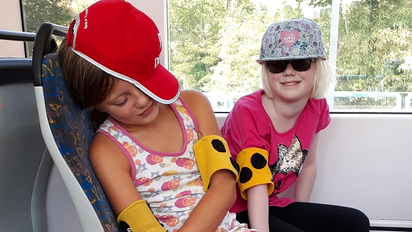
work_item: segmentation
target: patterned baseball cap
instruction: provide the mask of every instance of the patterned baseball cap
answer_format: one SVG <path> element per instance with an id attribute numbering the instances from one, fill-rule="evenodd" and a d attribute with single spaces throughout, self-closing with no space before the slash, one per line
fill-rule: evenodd
<path id="1" fill-rule="evenodd" d="M 157 27 L 151 18 L 124 0 L 102 0 L 93 4 L 76 16 L 74 21 L 70 25 L 67 38 L 67 45 L 72 46 L 72 50 L 77 54 L 107 73 L 115 77 L 128 82 L 134 85 L 148 96 L 157 101 L 164 104 L 169 104 L 175 101 L 180 95 L 180 86 L 178 80 L 166 69 L 160 63 L 160 55 L 162 48 L 162 42 L 160 34 Z"/>
<path id="2" fill-rule="evenodd" d="M 326 59 L 323 36 L 319 27 L 313 20 L 305 18 L 299 18 L 282 21 L 279 21 L 270 25 L 263 36 L 261 44 L 260 56 L 257 62 L 261 64 L 266 61 L 275 60 L 305 59 L 308 58 L 321 58 Z"/>

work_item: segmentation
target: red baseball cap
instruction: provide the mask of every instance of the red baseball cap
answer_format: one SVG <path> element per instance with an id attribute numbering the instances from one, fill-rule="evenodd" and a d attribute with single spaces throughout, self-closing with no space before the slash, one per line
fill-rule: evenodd
<path id="1" fill-rule="evenodd" d="M 162 48 L 161 36 L 153 20 L 124 0 L 102 0 L 93 4 L 76 16 L 74 21 L 70 25 L 67 37 L 67 45 L 72 46 L 72 50 L 77 54 L 102 70 L 111 75 L 134 85 L 147 95 L 157 101 L 164 104 L 169 104 L 175 101 L 179 97 L 180 91 L 180 86 L 178 80 L 166 69 L 160 63 L 160 55 Z"/>

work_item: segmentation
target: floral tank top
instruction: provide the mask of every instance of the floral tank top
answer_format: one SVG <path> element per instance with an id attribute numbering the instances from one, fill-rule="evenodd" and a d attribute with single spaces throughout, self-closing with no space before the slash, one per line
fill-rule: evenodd
<path id="1" fill-rule="evenodd" d="M 182 226 L 205 193 L 203 187 L 201 178 L 195 158 L 193 150 L 193 145 L 198 141 L 197 128 L 197 123 L 193 115 L 190 110 L 180 97 L 179 99 L 170 105 L 180 123 L 184 136 L 185 145 L 180 153 L 166 153 L 154 151 L 145 147 L 133 137 L 112 118 L 110 117 L 102 124 L 97 132 L 105 134 L 121 148 L 131 163 L 133 180 L 136 187 L 142 198 L 148 202 L 154 214 L 168 231 L 173 232 L 178 231 Z M 228 212 L 216 232 L 237 231 L 257 231 L 248 229 L 246 224 L 241 224 L 235 220 L 235 214 Z"/>

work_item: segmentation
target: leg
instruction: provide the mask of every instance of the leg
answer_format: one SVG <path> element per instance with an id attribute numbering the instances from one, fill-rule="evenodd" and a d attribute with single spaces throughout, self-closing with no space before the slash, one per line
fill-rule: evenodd
<path id="1" fill-rule="evenodd" d="M 369 232 L 370 227 L 369 220 L 365 214 L 358 210 L 351 208 L 339 206 L 311 203 L 295 202 L 284 208 L 276 207 L 270 207 L 270 214 L 275 216 L 307 232 L 315 231 L 318 232 Z"/>
<path id="2" fill-rule="evenodd" d="M 273 232 L 304 232 L 304 231 L 291 225 L 290 224 L 275 216 L 269 214 L 269 230 Z M 248 212 L 247 210 L 236 214 L 236 218 L 240 223 L 244 223 L 248 224 L 250 229 L 248 216 Z"/>

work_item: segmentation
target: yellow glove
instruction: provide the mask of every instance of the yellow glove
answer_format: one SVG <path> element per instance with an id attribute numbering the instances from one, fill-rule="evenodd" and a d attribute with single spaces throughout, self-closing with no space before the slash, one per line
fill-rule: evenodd
<path id="1" fill-rule="evenodd" d="M 128 232 L 166 232 L 166 231 L 153 214 L 146 201 L 142 200 L 138 200 L 133 203 L 121 212 L 117 219 L 121 229 Z"/>
<path id="2" fill-rule="evenodd" d="M 268 159 L 269 153 L 265 150 L 258 148 L 248 148 L 241 151 L 236 158 L 236 162 L 240 165 L 239 186 L 242 198 L 246 200 L 247 198 L 246 190 L 251 187 L 258 185 L 264 184 L 268 184 L 268 195 L 272 194 L 274 190 L 274 184 L 272 181 L 272 174 L 269 168 L 268 163 Z"/>
<path id="3" fill-rule="evenodd" d="M 207 191 L 209 186 L 210 180 L 212 176 L 216 171 L 224 169 L 230 170 L 234 173 L 236 181 L 238 180 L 238 166 L 231 156 L 226 141 L 222 137 L 215 135 L 210 135 L 201 138 L 193 147 L 194 152 L 196 160 L 203 183 L 204 191 Z"/>

